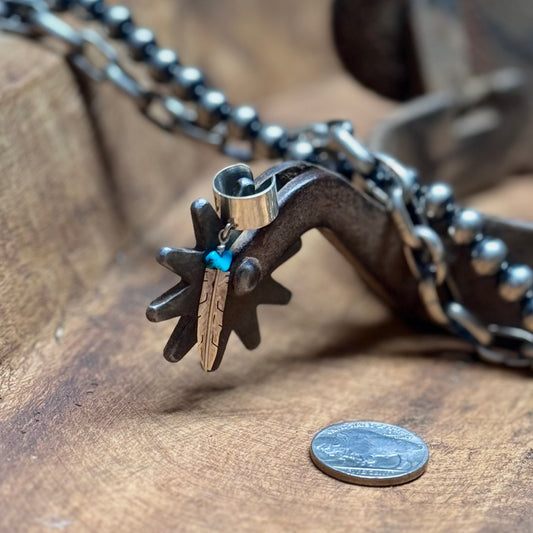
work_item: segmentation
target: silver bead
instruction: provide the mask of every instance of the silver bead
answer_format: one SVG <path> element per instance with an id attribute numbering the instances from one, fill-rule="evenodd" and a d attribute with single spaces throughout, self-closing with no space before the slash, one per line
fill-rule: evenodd
<path id="1" fill-rule="evenodd" d="M 461 245 L 468 245 L 472 243 L 481 232 L 483 228 L 483 219 L 480 213 L 471 209 L 462 209 L 455 214 L 451 223 L 449 231 L 450 235 L 455 243 Z"/>
<path id="2" fill-rule="evenodd" d="M 174 69 L 179 65 L 177 53 L 172 50 L 165 48 L 160 48 L 155 51 L 149 58 L 148 62 L 150 70 L 150 74 L 154 80 L 162 82 L 169 81 L 173 75 Z"/>
<path id="3" fill-rule="evenodd" d="M 103 16 L 103 21 L 108 30 L 110 37 L 115 38 L 122 38 L 129 34 L 133 29 L 132 19 L 130 10 L 125 5 L 113 5 L 106 9 Z"/>
<path id="4" fill-rule="evenodd" d="M 428 186 L 424 195 L 424 207 L 426 215 L 429 219 L 441 219 L 448 213 L 453 204 L 453 191 L 451 187 L 444 183 L 435 183 Z"/>
<path id="5" fill-rule="evenodd" d="M 496 274 L 500 269 L 507 256 L 508 250 L 506 245 L 501 239 L 495 238 L 485 238 L 474 246 L 471 256 L 471 262 L 474 269 L 479 275 L 486 276 Z"/>
<path id="6" fill-rule="evenodd" d="M 526 329 L 533 332 L 533 298 L 529 298 L 524 301 L 522 312 L 522 323 Z"/>
<path id="7" fill-rule="evenodd" d="M 140 61 L 151 55 L 151 52 L 155 50 L 156 44 L 155 34 L 149 29 L 144 27 L 140 27 L 134 29 L 127 37 L 127 44 L 131 57 L 135 60 Z"/>
<path id="8" fill-rule="evenodd" d="M 513 302 L 521 299 L 533 285 L 533 271 L 528 265 L 510 265 L 502 274 L 498 286 L 499 293 L 503 299 Z"/>
<path id="9" fill-rule="evenodd" d="M 204 87 L 204 80 L 203 73 L 197 67 L 189 66 L 175 68 L 173 79 L 173 87 L 174 91 L 178 97 L 187 100 L 195 99 L 200 96 L 198 89 Z"/>
<path id="10" fill-rule="evenodd" d="M 315 153 L 315 149 L 311 142 L 304 140 L 300 140 L 293 142 L 289 143 L 285 157 L 287 160 L 304 161 L 310 161 L 314 159 Z"/>
<path id="11" fill-rule="evenodd" d="M 198 114 L 197 123 L 201 128 L 210 129 L 222 119 L 226 118 L 230 112 L 230 108 L 227 102 L 226 97 L 223 92 L 215 89 L 209 89 L 203 92 L 198 102 Z"/>
<path id="12" fill-rule="evenodd" d="M 287 131 L 281 126 L 273 124 L 265 125 L 259 130 L 256 140 L 255 138 L 254 148 L 255 156 L 259 158 L 275 158 L 282 157 L 286 151 L 287 137 Z"/>
<path id="13" fill-rule="evenodd" d="M 260 127 L 259 117 L 257 111 L 252 107 L 248 105 L 241 105 L 232 110 L 228 118 L 228 134 L 230 138 L 237 139 L 245 139 L 256 134 Z"/>

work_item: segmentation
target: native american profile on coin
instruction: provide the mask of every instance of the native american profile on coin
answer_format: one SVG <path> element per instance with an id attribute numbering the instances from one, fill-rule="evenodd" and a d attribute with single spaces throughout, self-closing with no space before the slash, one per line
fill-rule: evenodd
<path id="1" fill-rule="evenodd" d="M 420 453 L 425 452 L 422 444 L 403 439 L 396 435 L 384 435 L 367 428 L 360 427 L 341 431 L 334 431 L 320 436 L 320 442 L 316 444 L 315 449 L 323 458 L 327 457 L 328 465 L 333 468 L 353 468 L 382 469 L 402 471 L 408 470 L 415 464 L 419 462 Z"/>

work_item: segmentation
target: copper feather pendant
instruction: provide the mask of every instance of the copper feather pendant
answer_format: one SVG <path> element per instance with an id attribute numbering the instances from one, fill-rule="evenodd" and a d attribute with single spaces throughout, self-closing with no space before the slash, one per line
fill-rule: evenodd
<path id="1" fill-rule="evenodd" d="M 218 269 L 205 268 L 204 277 L 198 310 L 197 340 L 200 353 L 200 359 L 202 368 L 206 371 L 211 371 L 215 362 L 217 354 L 220 334 L 222 329 L 224 311 L 228 289 L 229 279 L 229 273 Z"/>

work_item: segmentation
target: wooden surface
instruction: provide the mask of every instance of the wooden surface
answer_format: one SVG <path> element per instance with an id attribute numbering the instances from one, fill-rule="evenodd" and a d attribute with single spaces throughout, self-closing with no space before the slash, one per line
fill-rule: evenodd
<path id="1" fill-rule="evenodd" d="M 0 308 L 4 325 L 0 343 L 0 531 L 52 531 L 471 531 L 476 532 L 531 531 L 533 527 L 533 383 L 530 375 L 476 363 L 466 354 L 456 352 L 450 339 L 412 331 L 372 296 L 337 252 L 316 231 L 305 236 L 303 249 L 274 276 L 295 293 L 287 308 L 264 307 L 259 313 L 263 341 L 259 349 L 249 353 L 233 338 L 220 370 L 212 374 L 202 373 L 196 352 L 174 366 L 162 360 L 161 351 L 173 323 L 149 324 L 143 315 L 146 304 L 176 280 L 152 259 L 160 245 L 184 246 L 193 242 L 188 206 L 197 196 L 209 196 L 211 175 L 227 161 L 178 139 L 169 139 L 144 123 L 107 88 L 93 93 L 94 108 L 87 111 L 72 75 L 56 55 L 10 37 L 0 38 L 0 214 L 3 230 L 0 236 Z M 426 439 L 431 455 L 427 474 L 411 484 L 386 489 L 352 486 L 329 478 L 313 467 L 307 452 L 313 434 L 326 424 L 349 419 L 373 419 L 402 425 Z M 392 107 L 338 74 L 299 86 L 304 78 L 294 77 L 294 85 L 255 93 L 264 117 L 291 123 L 349 115 L 363 133 Z M 473 200 L 479 208 L 531 220 L 532 180 L 518 179 Z M 119 125 L 127 128 L 122 146 Z"/>

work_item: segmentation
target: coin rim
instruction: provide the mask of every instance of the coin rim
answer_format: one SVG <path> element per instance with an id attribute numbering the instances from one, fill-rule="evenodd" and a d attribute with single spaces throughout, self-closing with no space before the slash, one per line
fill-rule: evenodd
<path id="1" fill-rule="evenodd" d="M 418 478 L 426 471 L 429 460 L 429 449 L 425 441 L 417 434 L 401 426 L 390 424 L 385 422 L 362 420 L 353 420 L 340 422 L 323 427 L 315 434 L 311 442 L 309 449 L 311 459 L 315 466 L 324 473 L 336 479 L 347 483 L 368 486 L 395 486 L 411 482 Z M 384 478 L 377 478 L 351 475 L 337 470 L 327 465 L 315 455 L 313 448 L 313 444 L 318 436 L 324 431 L 330 428 L 342 425 L 345 424 L 380 424 L 401 429 L 417 437 L 424 445 L 426 452 L 426 458 L 424 463 L 418 469 L 408 473 L 396 476 Z"/>

